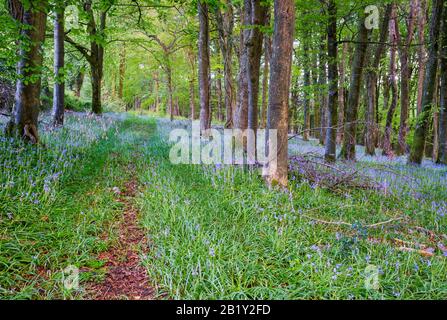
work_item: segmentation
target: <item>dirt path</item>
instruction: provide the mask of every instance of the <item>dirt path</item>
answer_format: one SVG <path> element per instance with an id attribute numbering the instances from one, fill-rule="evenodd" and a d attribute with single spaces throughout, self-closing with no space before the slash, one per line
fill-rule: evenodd
<path id="1" fill-rule="evenodd" d="M 118 227 L 118 240 L 116 245 L 106 252 L 101 253 L 98 258 L 103 261 L 107 261 L 105 265 L 107 269 L 105 280 L 101 283 L 92 283 L 88 285 L 89 299 L 100 300 L 149 300 L 153 299 L 155 290 L 150 286 L 148 276 L 145 268 L 140 263 L 138 252 L 139 245 L 144 245 L 146 240 L 144 232 L 138 225 L 138 211 L 132 203 L 133 198 L 135 198 L 138 188 L 137 180 L 134 178 L 125 183 L 125 190 L 116 190 L 117 201 L 124 205 L 123 213 L 123 217 Z"/>

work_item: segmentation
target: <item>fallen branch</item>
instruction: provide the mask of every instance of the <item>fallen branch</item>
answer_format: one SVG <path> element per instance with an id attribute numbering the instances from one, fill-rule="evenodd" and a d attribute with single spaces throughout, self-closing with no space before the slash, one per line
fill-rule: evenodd
<path id="1" fill-rule="evenodd" d="M 304 217 L 308 219 L 310 219 L 318 223 L 341 226 L 347 226 L 352 227 L 354 223 L 350 223 L 342 221 L 329 221 L 323 220 L 307 215 L 302 215 L 302 217 Z M 395 218 L 385 221 L 373 224 L 365 225 L 362 227 L 369 228 L 374 228 L 395 222 L 399 221 L 404 220 L 404 217 L 398 217 L 400 218 Z"/>

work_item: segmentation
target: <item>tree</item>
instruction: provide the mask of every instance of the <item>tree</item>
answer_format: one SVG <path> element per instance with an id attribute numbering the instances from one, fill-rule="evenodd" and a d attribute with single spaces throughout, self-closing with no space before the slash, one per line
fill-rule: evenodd
<path id="1" fill-rule="evenodd" d="M 441 45 L 441 55 L 440 60 L 441 66 L 441 91 L 440 103 L 439 126 L 439 140 L 438 155 L 437 162 L 443 164 L 447 164 L 447 9 L 444 7 L 442 26 Z"/>
<path id="2" fill-rule="evenodd" d="M 365 153 L 372 156 L 375 156 L 376 137 L 378 130 L 375 118 L 377 107 L 378 109 L 377 103 L 378 101 L 377 96 L 378 74 L 377 70 L 379 69 L 381 59 L 382 59 L 385 47 L 385 43 L 388 37 L 389 31 L 389 24 L 392 8 L 392 4 L 387 4 L 380 29 L 379 43 L 377 47 L 366 75 L 367 100 L 366 121 L 365 148 Z"/>
<path id="3" fill-rule="evenodd" d="M 276 165 L 270 162 L 267 167 L 267 180 L 270 185 L 278 185 L 286 187 L 288 184 L 288 118 L 289 96 L 291 72 L 292 56 L 294 38 L 295 20 L 295 5 L 294 0 L 274 0 L 274 29 L 269 93 L 268 130 L 277 130 L 277 152 L 274 158 Z"/>
<path id="4" fill-rule="evenodd" d="M 224 62 L 224 84 L 225 98 L 226 122 L 225 127 L 229 128 L 233 127 L 233 112 L 235 108 L 235 91 L 233 87 L 233 67 L 232 63 L 233 47 L 233 38 L 234 21 L 233 6 L 230 0 L 225 0 L 224 5 L 224 14 L 219 6 L 216 7 L 216 23 L 219 35 L 219 43 Z"/>
<path id="5" fill-rule="evenodd" d="M 418 117 L 411 152 L 409 159 L 409 163 L 419 165 L 422 163 L 425 146 L 425 141 L 432 105 L 433 97 L 435 93 L 435 82 L 438 65 L 439 38 L 441 21 L 446 14 L 446 10 L 444 10 L 444 0 L 434 0 L 431 19 L 430 30 L 430 38 L 429 55 L 424 83 L 424 94 L 422 100 L 422 111 Z"/>
<path id="6" fill-rule="evenodd" d="M 336 138 L 337 132 L 336 128 L 337 123 L 338 95 L 338 66 L 337 31 L 337 8 L 335 0 L 329 0 L 327 9 L 328 15 L 328 24 L 327 33 L 328 37 L 327 41 L 328 55 L 328 77 L 329 87 L 327 117 L 327 127 L 325 145 L 325 160 L 328 162 L 335 162 L 336 158 Z"/>
<path id="7" fill-rule="evenodd" d="M 11 134 L 15 133 L 28 142 L 35 144 L 39 142 L 38 127 L 38 118 L 40 106 L 41 80 L 43 56 L 41 50 L 45 37 L 47 14 L 47 6 L 48 4 L 46 0 L 35 0 L 24 8 L 21 1 L 13 0 L 9 0 L 8 5 L 11 15 L 14 19 L 23 24 L 21 31 L 21 36 L 18 42 L 20 48 L 19 53 L 20 60 L 17 67 L 17 72 L 19 76 L 17 81 L 13 116 L 6 129 L 7 133 Z"/>
<path id="8" fill-rule="evenodd" d="M 360 90 L 363 76 L 363 72 L 367 48 L 368 46 L 368 36 L 369 32 L 365 25 L 364 14 L 359 14 L 359 31 L 351 68 L 351 74 L 350 87 L 344 127 L 344 139 L 341 153 L 341 157 L 346 160 L 356 160 L 356 141 L 358 113 L 359 100 L 360 96 Z"/>
<path id="9" fill-rule="evenodd" d="M 54 72 L 55 80 L 53 96 L 53 107 L 52 116 L 54 125 L 58 126 L 63 125 L 65 108 L 65 81 L 64 79 L 65 75 L 64 71 L 65 63 L 65 48 L 64 43 L 65 39 L 65 13 L 64 15 L 65 9 L 63 1 L 56 1 L 54 17 Z"/>
<path id="10" fill-rule="evenodd" d="M 200 28 L 199 37 L 199 47 L 198 51 L 199 67 L 199 85 L 200 107 L 200 116 L 201 130 L 204 131 L 209 129 L 211 125 L 210 91 L 210 54 L 209 47 L 210 43 L 209 36 L 209 18 L 208 5 L 206 1 L 200 0 L 198 2 L 198 12 Z"/>
<path id="11" fill-rule="evenodd" d="M 383 151 L 383 155 L 387 156 L 391 156 L 393 152 L 392 151 L 391 137 L 393 128 L 392 126 L 394 114 L 397 106 L 398 100 L 397 69 L 396 65 L 397 47 L 397 38 L 396 31 L 397 17 L 395 4 L 392 4 L 390 21 L 389 24 L 389 35 L 391 43 L 388 83 L 387 87 L 390 88 L 392 96 L 391 101 L 387 114 L 382 147 Z M 385 107 L 387 107 L 387 103 L 385 103 Z M 383 99 L 387 101 L 389 99 Z"/>
<path id="12" fill-rule="evenodd" d="M 399 46 L 399 53 L 401 68 L 401 74 L 400 78 L 401 82 L 401 111 L 398 144 L 396 147 L 396 151 L 398 155 L 406 154 L 407 144 L 406 139 L 408 131 L 408 116 L 410 92 L 410 82 L 411 72 L 409 64 L 409 51 L 414 35 L 416 18 L 417 0 L 410 0 L 410 13 L 407 20 L 407 36 L 405 41 L 403 44 L 399 30 L 399 24 L 396 24 L 396 30 Z"/>

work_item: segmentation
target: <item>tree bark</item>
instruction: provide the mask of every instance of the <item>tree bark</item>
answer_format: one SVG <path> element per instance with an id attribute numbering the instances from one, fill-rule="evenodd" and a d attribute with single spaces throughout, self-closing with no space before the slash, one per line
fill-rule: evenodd
<path id="1" fill-rule="evenodd" d="M 444 10 L 444 0 L 434 0 L 432 12 L 430 31 L 430 37 L 429 56 L 424 83 L 424 93 L 422 101 L 422 110 L 417 120 L 410 157 L 409 158 L 409 163 L 419 165 L 422 163 L 424 152 L 426 134 L 432 106 L 433 97 L 435 93 L 434 90 L 436 76 L 438 65 L 438 59 L 439 39 L 441 20 L 445 21 L 447 10 Z"/>
<path id="2" fill-rule="evenodd" d="M 40 102 L 41 82 L 41 69 L 43 57 L 41 48 L 45 39 L 47 0 L 36 0 L 27 8 L 18 7 L 16 1 L 11 1 L 9 5 L 19 12 L 13 12 L 13 18 L 20 18 L 19 22 L 27 27 L 21 29 L 21 40 L 19 40 L 20 51 L 19 52 L 20 60 L 18 64 L 17 72 L 20 77 L 17 81 L 14 110 L 12 118 L 6 129 L 7 133 L 17 134 L 26 141 L 35 144 L 39 142 L 38 127 L 38 118 L 41 101 Z"/>
<path id="3" fill-rule="evenodd" d="M 249 0 L 244 0 L 244 8 L 241 14 L 241 21 L 243 25 L 240 35 L 239 69 L 239 89 L 237 105 L 234 123 L 234 127 L 238 129 L 244 130 L 248 128 L 248 106 L 249 102 L 248 83 L 248 55 L 247 40 L 250 36 L 250 29 L 252 12 L 251 11 L 251 4 Z"/>
<path id="4" fill-rule="evenodd" d="M 124 83 L 126 70 L 126 48 L 124 44 L 123 45 L 120 54 L 119 73 L 119 77 L 118 94 L 118 98 L 121 99 L 123 98 Z"/>
<path id="5" fill-rule="evenodd" d="M 323 33 L 320 44 L 319 59 L 319 86 L 320 98 L 319 107 L 320 129 L 319 140 L 321 145 L 324 145 L 326 139 L 327 119 L 327 104 L 328 104 L 326 92 L 327 82 L 327 73 L 326 68 L 327 58 L 326 53 L 327 51 L 326 46 L 327 38 L 326 40 L 327 35 Z M 327 16 L 324 8 L 321 9 L 322 15 Z"/>
<path id="6" fill-rule="evenodd" d="M 376 143 L 377 140 L 378 128 L 376 121 L 377 100 L 377 91 L 378 75 L 377 71 L 380 66 L 380 62 L 383 56 L 385 45 L 384 45 L 387 40 L 389 32 L 389 25 L 392 8 L 391 4 L 386 6 L 384 17 L 383 17 L 380 30 L 379 44 L 378 44 L 371 64 L 366 76 L 367 100 L 366 125 L 365 144 L 365 153 L 368 155 L 374 156 Z"/>
<path id="7" fill-rule="evenodd" d="M 219 35 L 219 43 L 224 62 L 224 84 L 225 98 L 226 120 L 225 128 L 233 128 L 233 115 L 235 107 L 235 91 L 233 87 L 233 68 L 232 61 L 233 55 L 233 45 L 232 41 L 234 25 L 234 21 L 233 6 L 231 1 L 226 0 L 225 3 L 226 7 L 223 15 L 220 8 L 216 8 L 216 23 Z"/>
<path id="8" fill-rule="evenodd" d="M 384 156 L 391 156 L 393 155 L 391 139 L 393 128 L 393 120 L 395 112 L 397 105 L 398 96 L 397 73 L 396 63 L 397 49 L 397 44 L 398 44 L 396 31 L 397 17 L 395 4 L 392 4 L 391 15 L 389 25 L 389 35 L 391 43 L 390 56 L 390 65 L 388 83 L 384 98 L 386 107 L 388 103 L 388 87 L 391 91 L 391 101 L 390 105 L 388 109 L 385 127 L 383 140 L 382 147 Z"/>
<path id="9" fill-rule="evenodd" d="M 437 162 L 441 164 L 447 164 L 447 12 L 443 12 L 443 23 L 441 41 L 441 48 L 440 67 L 441 77 L 440 92 L 441 90 L 440 99 L 439 126 L 438 153 Z M 447 11 L 445 8 L 444 11 Z"/>
<path id="10" fill-rule="evenodd" d="M 199 47 L 198 51 L 199 59 L 199 84 L 200 106 L 200 118 L 201 130 L 205 131 L 209 129 L 211 124 L 210 95 L 210 71 L 209 30 L 209 19 L 208 4 L 202 0 L 198 0 L 198 11 L 200 28 L 199 37 Z"/>
<path id="11" fill-rule="evenodd" d="M 303 140 L 305 141 L 309 141 L 310 133 L 310 123 L 311 125 L 310 116 L 310 90 L 311 84 L 310 61 L 310 53 L 308 40 L 309 36 L 307 34 L 303 42 L 303 61 L 304 65 L 303 66 L 304 70 L 303 79 L 304 83 L 303 84 L 303 105 L 304 117 Z M 298 97 L 295 97 L 295 103 L 297 104 Z M 299 85 L 295 82 L 296 88 Z M 298 88 L 295 89 L 298 91 Z"/>
<path id="12" fill-rule="evenodd" d="M 262 101 L 261 124 L 261 129 L 266 127 L 267 120 L 268 98 L 269 75 L 270 71 L 270 67 L 271 45 L 271 39 L 269 35 L 265 35 L 264 44 L 264 61 L 263 80 Z"/>
<path id="13" fill-rule="evenodd" d="M 295 23 L 295 0 L 275 0 L 274 5 L 275 25 L 274 29 L 273 48 L 271 64 L 271 70 L 269 94 L 268 129 L 277 129 L 277 135 L 278 146 L 277 150 L 276 165 L 269 163 L 267 180 L 270 185 L 278 185 L 286 187 L 288 184 L 288 110 L 292 57 Z"/>
<path id="14" fill-rule="evenodd" d="M 65 104 L 64 100 L 65 94 L 65 83 L 63 70 L 65 65 L 64 59 L 65 61 L 64 39 L 65 35 L 64 31 L 65 19 L 64 15 L 65 7 L 59 4 L 56 9 L 54 21 L 54 71 L 55 81 L 53 95 L 53 108 L 52 112 L 53 124 L 57 126 L 63 125 L 64 121 Z"/>
<path id="15" fill-rule="evenodd" d="M 346 74 L 345 65 L 346 57 L 348 53 L 349 46 L 348 42 L 344 42 L 343 47 L 342 54 L 339 66 L 339 99 L 338 114 L 337 137 L 337 144 L 342 144 L 343 138 L 344 129 L 343 127 L 344 123 L 345 105 L 345 86 Z"/>
<path id="16" fill-rule="evenodd" d="M 254 135 L 248 135 L 247 143 L 254 146 L 256 151 L 256 134 L 258 127 L 259 118 L 258 114 L 260 70 L 263 42 L 263 38 L 264 36 L 261 28 L 265 26 L 267 19 L 268 8 L 267 5 L 261 5 L 261 0 L 245 0 L 250 2 L 252 7 L 251 11 L 252 15 L 251 20 L 251 28 L 248 39 L 246 39 L 248 62 L 247 70 L 248 80 L 248 129 L 253 130 Z M 254 137 L 254 141 L 250 140 Z"/>
<path id="17" fill-rule="evenodd" d="M 427 0 L 419 0 L 418 19 L 418 36 L 420 45 L 418 49 L 418 82 L 417 105 L 417 113 L 420 114 L 422 110 L 422 106 L 423 88 L 425 72 L 426 55 L 425 42 L 425 32 L 426 18 L 427 4 Z"/>
<path id="18" fill-rule="evenodd" d="M 369 32 L 365 25 L 364 14 L 359 15 L 359 32 L 351 69 L 351 74 L 350 87 L 346 112 L 346 117 L 344 127 L 344 139 L 341 153 L 341 157 L 346 160 L 356 161 L 356 144 L 358 112 L 361 85 L 362 83 L 363 71 L 368 44 L 367 43 Z"/>
<path id="19" fill-rule="evenodd" d="M 328 5 L 328 38 L 327 42 L 328 52 L 328 76 L 329 90 L 328 99 L 327 120 L 328 118 L 325 145 L 325 160 L 328 162 L 335 162 L 336 158 L 336 136 L 337 132 L 336 127 L 337 123 L 338 95 L 338 60 L 337 37 L 337 8 L 335 0 L 329 0 Z"/>

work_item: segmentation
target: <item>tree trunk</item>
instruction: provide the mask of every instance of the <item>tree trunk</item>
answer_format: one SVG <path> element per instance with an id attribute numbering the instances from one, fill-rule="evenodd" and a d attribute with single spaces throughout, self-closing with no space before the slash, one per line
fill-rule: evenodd
<path id="1" fill-rule="evenodd" d="M 168 93 L 168 111 L 170 118 L 171 121 L 175 120 L 174 119 L 175 110 L 174 108 L 173 91 L 172 74 L 172 70 L 170 66 L 170 65 L 169 61 L 166 68 L 167 85 Z"/>
<path id="2" fill-rule="evenodd" d="M 422 163 L 425 144 L 425 139 L 431 111 L 434 93 L 435 82 L 438 65 L 438 60 L 439 38 L 441 21 L 446 21 L 447 9 L 443 11 L 444 1 L 442 0 L 434 0 L 431 20 L 430 33 L 430 43 L 429 56 L 424 83 L 424 93 L 422 101 L 422 111 L 418 118 L 414 135 L 412 148 L 409 160 L 409 163 L 420 165 Z"/>
<path id="3" fill-rule="evenodd" d="M 239 88 L 238 99 L 235 117 L 234 122 L 234 127 L 238 129 L 244 130 L 248 128 L 248 106 L 249 102 L 248 85 L 248 55 L 247 40 L 250 36 L 251 12 L 251 5 L 249 0 L 245 0 L 244 5 L 244 9 L 241 13 L 241 21 L 243 24 L 243 28 L 240 34 L 240 41 L 239 64 Z"/>
<path id="4" fill-rule="evenodd" d="M 377 138 L 378 129 L 376 121 L 377 100 L 377 89 L 378 75 L 377 71 L 380 66 L 380 62 L 384 53 L 385 45 L 384 45 L 387 40 L 389 32 L 389 24 L 392 7 L 389 3 L 386 8 L 384 17 L 381 22 L 379 43 L 376 48 L 372 63 L 367 73 L 366 77 L 367 99 L 366 125 L 365 144 L 365 153 L 368 155 L 375 156 L 375 149 Z"/>
<path id="5" fill-rule="evenodd" d="M 441 66 L 440 71 L 441 80 L 440 89 L 441 92 L 440 97 L 439 127 L 438 152 L 437 162 L 443 164 L 447 164 L 447 12 L 443 12 L 443 26 L 441 40 L 441 53 L 440 62 Z M 445 8 L 444 11 L 447 11 Z"/>
<path id="6" fill-rule="evenodd" d="M 420 114 L 422 110 L 422 104 L 423 88 L 425 72 L 426 55 L 425 42 L 425 32 L 426 18 L 427 4 L 427 0 L 419 0 L 418 19 L 418 32 L 419 44 L 418 51 L 418 82 L 417 105 L 417 113 Z"/>
<path id="7" fill-rule="evenodd" d="M 201 130 L 204 131 L 210 128 L 211 121 L 210 98 L 210 66 L 209 35 L 209 19 L 208 4 L 204 0 L 199 0 L 198 3 L 199 21 L 200 25 L 199 40 L 199 48 L 198 52 L 199 58 L 199 84 L 200 106 L 200 116 Z"/>
<path id="8" fill-rule="evenodd" d="M 275 24 L 274 29 L 273 48 L 271 64 L 271 70 L 269 94 L 268 130 L 277 129 L 277 156 L 273 157 L 276 163 L 269 163 L 267 180 L 270 185 L 278 185 L 286 187 L 288 184 L 288 110 L 292 57 L 295 23 L 295 0 L 274 0 L 274 6 Z"/>
<path id="9" fill-rule="evenodd" d="M 344 123 L 345 103 L 345 79 L 346 81 L 345 65 L 346 57 L 348 53 L 349 46 L 347 42 L 343 42 L 343 47 L 342 54 L 339 67 L 339 99 L 338 114 L 337 137 L 337 144 L 342 144 L 343 138 L 344 129 L 343 127 Z"/>
<path id="10" fill-rule="evenodd" d="M 400 99 L 401 103 L 400 129 L 399 130 L 398 143 L 396 148 L 396 152 L 398 155 L 402 155 L 406 153 L 408 148 L 406 140 L 408 132 L 408 121 L 410 98 L 409 100 L 410 92 L 410 82 L 411 72 L 409 63 L 410 46 L 412 42 L 414 34 L 416 17 L 417 7 L 417 0 L 410 0 L 410 14 L 407 21 L 408 29 L 406 41 L 402 44 L 398 27 L 400 25 L 396 23 L 396 29 L 398 37 L 400 62 L 401 66 L 401 74 L 400 78 L 401 82 L 401 95 Z"/>
<path id="11" fill-rule="evenodd" d="M 336 158 L 336 133 L 338 101 L 338 65 L 337 36 L 337 9 L 335 0 L 329 0 L 328 5 L 328 76 L 329 90 L 328 99 L 327 120 L 328 118 L 325 145 L 325 160 L 328 162 L 335 162 Z"/>
<path id="12" fill-rule="evenodd" d="M 261 124 L 261 128 L 266 128 L 267 119 L 268 99 L 269 74 L 270 63 L 271 49 L 271 39 L 269 35 L 265 35 L 264 43 L 264 62 L 263 79 L 262 102 Z"/>
<path id="13" fill-rule="evenodd" d="M 219 35 L 219 43 L 223 58 L 224 58 L 224 84 L 225 98 L 226 120 L 225 128 L 233 128 L 233 112 L 235 108 L 235 91 L 233 87 L 233 68 L 232 61 L 233 47 L 232 40 L 234 25 L 233 5 L 232 5 L 231 1 L 225 0 L 226 8 L 224 15 L 218 7 L 216 10 L 216 23 Z"/>
<path id="14" fill-rule="evenodd" d="M 41 68 L 43 60 L 42 47 L 45 37 L 46 22 L 47 16 L 46 12 L 47 0 L 33 1 L 33 5 L 20 10 L 24 14 L 20 14 L 21 23 L 27 27 L 21 29 L 21 39 L 29 39 L 29 41 L 19 40 L 20 50 L 19 54 L 20 58 L 18 65 L 17 72 L 20 77 L 17 82 L 15 98 L 14 113 L 12 118 L 6 129 L 7 133 L 15 133 L 28 142 L 35 144 L 39 142 L 38 127 L 38 117 L 41 101 L 40 102 L 41 80 Z M 13 18 L 18 18 L 14 14 Z"/>
<path id="15" fill-rule="evenodd" d="M 388 110 L 386 121 L 384 134 L 382 146 L 384 156 L 391 156 L 393 155 L 391 139 L 393 128 L 393 119 L 395 111 L 397 106 L 398 94 L 397 75 L 396 66 L 397 44 L 398 43 L 396 31 L 397 17 L 395 4 L 392 4 L 391 15 L 389 25 L 389 34 L 390 40 L 392 45 L 390 50 L 390 68 L 387 89 L 385 92 L 384 101 L 386 107 L 388 103 L 388 87 L 391 91 L 391 103 Z"/>
<path id="16" fill-rule="evenodd" d="M 194 76 L 196 68 L 196 60 L 195 55 L 191 47 L 186 51 L 188 52 L 188 56 L 191 69 L 191 77 L 189 82 L 189 86 L 190 116 L 190 117 L 193 122 L 196 118 L 195 113 L 195 76 Z"/>
<path id="17" fill-rule="evenodd" d="M 326 54 L 327 50 L 325 45 L 327 41 L 326 34 L 322 34 L 319 55 L 319 84 L 320 100 L 319 105 L 320 109 L 319 111 L 320 121 L 319 126 L 320 124 L 320 129 L 319 140 L 321 145 L 324 145 L 326 139 L 327 121 L 327 95 L 325 94 L 326 90 L 327 82 L 327 73 L 326 68 L 327 58 Z M 321 11 L 322 15 L 326 16 L 326 11 L 325 13 L 324 7 Z"/>
<path id="18" fill-rule="evenodd" d="M 311 83 L 310 62 L 309 37 L 307 33 L 303 42 L 303 82 L 304 80 L 303 87 L 303 106 L 304 116 L 303 141 L 309 141 L 310 133 L 310 91 Z M 298 81 L 294 81 L 296 87 L 295 91 L 297 92 L 299 86 Z M 295 104 L 297 104 L 298 97 L 294 97 Z M 297 113 L 297 106 L 295 110 Z"/>
<path id="19" fill-rule="evenodd" d="M 217 115 L 218 121 L 223 121 L 224 117 L 223 110 L 223 103 L 222 84 L 222 79 L 221 77 L 222 73 L 220 69 L 218 71 L 217 69 L 218 76 L 216 79 L 216 89 L 217 107 L 218 113 Z"/>
<path id="20" fill-rule="evenodd" d="M 64 37 L 65 37 L 64 28 L 64 13 L 65 9 L 63 5 L 59 5 L 56 9 L 54 21 L 54 72 L 55 80 L 53 96 L 53 108 L 52 112 L 53 124 L 57 126 L 63 125 L 65 108 L 64 100 L 65 94 L 65 82 L 63 69 L 65 65 L 64 61 L 65 55 L 64 46 L 65 42 Z"/>
<path id="21" fill-rule="evenodd" d="M 85 75 L 84 71 L 80 70 L 79 71 L 76 76 L 75 82 L 75 86 L 74 91 L 75 96 L 79 98 L 80 97 Z"/>
<path id="22" fill-rule="evenodd" d="M 254 135 L 248 135 L 247 143 L 254 146 L 256 151 L 256 135 L 259 120 L 258 113 L 260 68 L 263 44 L 263 34 L 261 28 L 265 26 L 267 18 L 268 9 L 267 5 L 261 5 L 261 0 L 245 0 L 250 2 L 252 7 L 251 11 L 252 15 L 251 20 L 251 28 L 248 39 L 246 39 L 248 62 L 247 72 L 248 76 L 248 129 L 253 130 Z M 254 137 L 254 141 L 250 140 Z"/>
<path id="23" fill-rule="evenodd" d="M 126 68 L 126 49 L 125 45 L 123 45 L 120 54 L 119 73 L 119 77 L 118 94 L 118 98 L 121 99 L 123 98 L 123 93 L 125 76 Z"/>
<path id="24" fill-rule="evenodd" d="M 362 81 L 364 64 L 366 56 L 368 35 L 368 30 L 365 25 L 364 14 L 359 15 L 359 32 L 351 69 L 351 74 L 350 87 L 346 112 L 346 117 L 344 127 L 344 139 L 341 153 L 341 157 L 346 160 L 350 160 L 354 161 L 356 158 L 356 143 L 357 129 L 358 111 L 360 92 Z"/>

